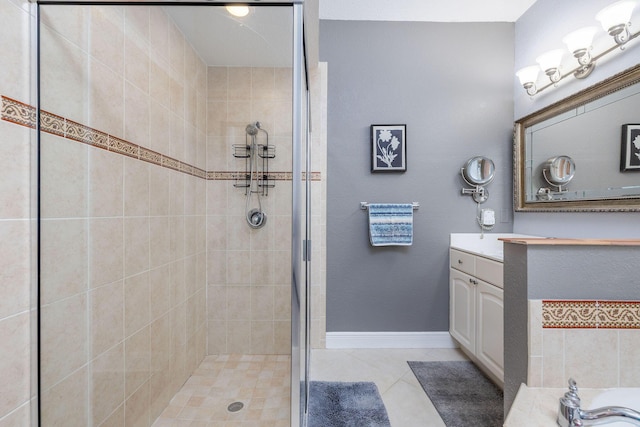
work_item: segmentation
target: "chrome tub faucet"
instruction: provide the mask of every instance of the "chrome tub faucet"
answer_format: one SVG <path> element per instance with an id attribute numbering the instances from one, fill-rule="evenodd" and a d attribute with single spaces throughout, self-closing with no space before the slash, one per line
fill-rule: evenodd
<path id="1" fill-rule="evenodd" d="M 616 422 L 625 422 L 633 425 L 640 426 L 640 412 L 624 407 L 610 406 L 589 410 L 582 410 L 580 407 L 580 399 L 577 393 L 577 386 L 574 378 L 569 378 L 569 391 L 564 394 L 559 400 L 559 408 L 557 420 L 557 424 L 561 427 L 576 427 L 598 425 L 606 424 Z"/>

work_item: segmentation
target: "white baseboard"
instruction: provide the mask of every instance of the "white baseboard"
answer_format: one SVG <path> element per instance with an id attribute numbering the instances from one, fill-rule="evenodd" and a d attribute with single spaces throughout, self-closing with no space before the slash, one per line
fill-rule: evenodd
<path id="1" fill-rule="evenodd" d="M 457 343 L 453 340 L 448 332 L 326 332 L 326 348 L 331 349 L 364 348 L 458 348 Z"/>

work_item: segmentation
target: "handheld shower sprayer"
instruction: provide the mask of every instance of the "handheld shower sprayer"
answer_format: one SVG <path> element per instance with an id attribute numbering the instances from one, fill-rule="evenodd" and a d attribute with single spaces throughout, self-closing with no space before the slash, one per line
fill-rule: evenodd
<path id="1" fill-rule="evenodd" d="M 246 220 L 250 227 L 255 229 L 260 228 L 265 225 L 267 217 L 262 209 L 259 188 L 257 188 L 258 184 L 258 180 L 257 175 L 254 180 L 254 165 L 256 173 L 258 171 L 257 148 L 256 140 L 258 132 L 261 130 L 266 133 L 261 127 L 260 122 L 257 122 L 248 124 L 245 129 L 246 130 L 247 138 L 250 138 L 250 144 L 247 143 L 250 158 L 249 159 L 249 184 L 246 196 L 246 204 L 245 208 L 246 212 Z M 251 197 L 253 193 L 255 193 L 258 201 L 258 208 L 250 209 Z M 255 180 L 255 190 L 254 187 L 254 182 Z"/>

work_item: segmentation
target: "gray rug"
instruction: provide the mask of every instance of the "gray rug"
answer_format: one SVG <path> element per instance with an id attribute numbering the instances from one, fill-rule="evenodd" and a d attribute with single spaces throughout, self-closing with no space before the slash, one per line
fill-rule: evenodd
<path id="1" fill-rule="evenodd" d="M 308 417 L 308 427 L 390 427 L 386 410 L 376 386 L 373 382 L 329 382 L 311 381 L 310 386 Z"/>
<path id="2" fill-rule="evenodd" d="M 424 390 L 442 418 L 447 427 L 498 427 L 503 425 L 503 392 L 476 367 L 472 362 L 464 361 L 440 362 L 417 362 L 409 361 L 408 363 Z"/>

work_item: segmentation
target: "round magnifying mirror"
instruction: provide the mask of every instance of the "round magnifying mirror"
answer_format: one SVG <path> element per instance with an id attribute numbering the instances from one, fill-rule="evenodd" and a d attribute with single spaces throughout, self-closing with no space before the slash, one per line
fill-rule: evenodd
<path id="1" fill-rule="evenodd" d="M 575 173 L 575 163 L 571 157 L 565 155 L 561 155 L 548 159 L 543 166 L 543 175 L 546 181 L 550 184 L 559 187 L 566 185 L 571 181 Z"/>
<path id="2" fill-rule="evenodd" d="M 463 177 L 470 185 L 482 186 L 491 182 L 494 177 L 495 167 L 493 162 L 491 159 L 481 156 L 477 156 L 468 160 L 465 166 L 462 170 Z"/>

